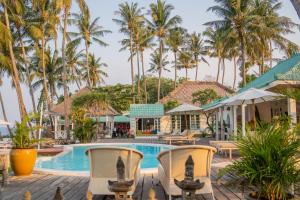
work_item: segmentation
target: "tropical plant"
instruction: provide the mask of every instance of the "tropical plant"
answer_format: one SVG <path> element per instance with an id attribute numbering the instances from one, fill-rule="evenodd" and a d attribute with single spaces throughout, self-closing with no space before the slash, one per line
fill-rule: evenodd
<path id="1" fill-rule="evenodd" d="M 252 133 L 247 132 L 246 136 L 237 141 L 237 145 L 242 158 L 235 161 L 224 169 L 220 171 L 219 176 L 220 177 L 224 176 L 225 174 L 230 175 L 234 178 L 232 182 L 240 185 L 242 183 L 248 186 L 254 186 L 257 191 L 251 194 L 254 198 L 274 200 L 279 199 L 288 199 L 288 192 L 292 185 L 300 181 L 300 172 L 297 166 L 298 163 L 296 155 L 300 147 L 300 140 L 297 139 L 295 132 L 290 130 L 290 120 L 281 119 L 265 127 L 263 127 Z"/>
<path id="2" fill-rule="evenodd" d="M 196 67 L 196 62 L 193 58 L 193 56 L 191 52 L 185 51 L 187 52 L 180 52 L 177 65 L 179 69 L 185 69 L 186 75 L 185 74 L 185 79 L 188 80 L 188 70 L 192 68 Z"/>
<path id="3" fill-rule="evenodd" d="M 180 105 L 177 100 L 171 100 L 167 101 L 164 105 L 164 110 L 167 111 L 168 111 Z"/>
<path id="4" fill-rule="evenodd" d="M 186 32 L 184 29 L 176 27 L 177 28 L 170 29 L 166 39 L 166 43 L 174 54 L 174 88 L 176 88 L 177 78 L 177 67 L 178 69 L 177 62 L 177 55 L 183 45 L 184 45 L 186 37 Z"/>
<path id="5" fill-rule="evenodd" d="M 37 130 L 38 127 L 32 127 L 28 126 L 28 124 L 32 118 L 34 116 L 24 116 L 21 122 L 16 122 L 15 134 L 14 134 L 12 139 L 13 145 L 14 148 L 19 149 L 26 149 L 33 148 L 34 146 L 37 142 L 37 140 L 33 138 L 31 138 L 30 133 L 36 130 Z"/>
<path id="6" fill-rule="evenodd" d="M 147 21 L 150 27 L 153 31 L 159 41 L 159 51 L 160 61 L 158 69 L 159 76 L 160 78 L 163 68 L 163 60 L 164 46 L 166 38 L 168 32 L 182 21 L 180 17 L 181 16 L 176 15 L 172 17 L 171 18 L 171 13 L 174 8 L 171 4 L 167 4 L 165 1 L 161 0 L 157 0 L 157 3 L 151 3 L 150 6 L 151 21 Z M 158 102 L 160 99 L 160 94 L 161 80 L 159 77 L 158 81 L 158 87 L 157 92 Z"/>
<path id="7" fill-rule="evenodd" d="M 161 75 L 163 70 L 169 71 L 166 67 L 169 63 L 169 61 L 167 59 L 167 55 L 163 57 L 162 58 L 158 50 L 157 50 L 152 53 L 151 52 L 150 59 L 150 69 L 147 71 L 154 73 L 158 73 L 158 84 L 160 88 L 161 80 Z M 160 95 L 161 94 L 157 95 L 160 96 Z M 160 89 L 159 90 L 160 92 Z"/>
<path id="8" fill-rule="evenodd" d="M 112 32 L 108 30 L 106 30 L 101 26 L 98 25 L 99 20 L 100 18 L 98 17 L 95 19 L 91 21 L 90 16 L 88 9 L 85 10 L 87 11 L 80 14 L 73 14 L 74 19 L 73 20 L 79 31 L 80 32 L 69 32 L 69 35 L 74 36 L 75 38 L 74 42 L 82 41 L 83 39 L 85 46 L 85 56 L 86 54 L 85 64 L 87 75 L 86 81 L 88 86 L 91 86 L 91 80 L 92 82 L 89 72 L 89 67 L 90 67 L 89 63 L 90 59 L 88 58 L 89 56 L 89 48 L 92 43 L 92 42 L 96 42 L 98 45 L 106 47 L 105 46 L 109 45 L 100 39 L 100 37 L 102 37 L 106 34 Z"/>
<path id="9" fill-rule="evenodd" d="M 205 58 L 204 57 L 207 53 L 204 43 L 204 41 L 201 37 L 201 34 L 195 32 L 188 36 L 187 44 L 187 48 L 191 53 L 195 62 L 196 68 L 195 81 L 199 80 L 198 79 L 198 66 L 200 61 L 202 61 L 209 65 Z"/>
<path id="10" fill-rule="evenodd" d="M 134 75 L 133 54 L 133 38 L 134 30 L 135 26 L 140 25 L 140 24 L 144 19 L 143 15 L 141 13 L 141 7 L 140 9 L 137 3 L 133 3 L 129 4 L 130 3 L 127 2 L 119 4 L 119 10 L 114 13 L 120 17 L 120 19 L 113 19 L 113 21 L 119 25 L 120 25 L 120 32 L 121 32 L 127 35 L 129 34 L 129 47 L 130 55 L 131 69 L 132 89 L 132 93 L 133 101 L 135 101 L 135 90 L 134 81 L 135 75 Z"/>
<path id="11" fill-rule="evenodd" d="M 212 89 L 206 89 L 204 90 L 197 91 L 192 94 L 193 99 L 193 103 L 197 103 L 201 105 L 205 105 L 212 102 L 212 101 L 217 99 L 221 97 L 216 93 L 216 91 Z"/>
<path id="12" fill-rule="evenodd" d="M 74 136 L 82 143 L 86 143 L 91 142 L 94 137 L 96 133 L 96 124 L 93 120 L 89 118 L 85 118 L 85 119 L 79 122 L 80 121 L 75 121 L 75 123 Z"/>

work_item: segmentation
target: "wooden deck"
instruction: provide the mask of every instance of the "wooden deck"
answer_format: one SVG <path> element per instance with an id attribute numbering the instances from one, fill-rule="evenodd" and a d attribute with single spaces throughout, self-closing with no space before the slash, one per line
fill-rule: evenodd
<path id="1" fill-rule="evenodd" d="M 26 177 L 17 177 L 13 176 L 9 178 L 9 183 L 0 193 L 0 200 L 22 200 L 25 192 L 29 190 L 32 195 L 32 200 L 44 200 L 53 199 L 57 187 L 61 187 L 66 200 L 82 200 L 86 199 L 86 195 L 89 179 L 88 177 L 72 176 L 61 176 L 45 174 L 33 174 L 32 176 Z M 133 197 L 134 200 L 148 200 L 148 193 L 151 187 L 155 190 L 157 200 L 163 200 L 168 199 L 164 192 L 164 191 L 157 178 L 157 174 L 149 174 L 145 175 L 142 175 L 139 182 Z M 216 183 L 217 168 L 213 167 L 212 172 L 212 182 L 216 200 L 238 200 L 243 199 L 243 194 L 235 188 L 227 186 L 223 183 Z M 228 160 L 218 156 L 214 159 L 213 163 L 220 163 Z M 210 194 L 198 196 L 198 199 L 204 200 L 202 199 L 208 200 L 212 199 Z M 92 199 L 100 200 L 105 198 L 100 196 L 96 196 Z M 111 197 L 106 197 L 106 200 L 114 198 Z"/>

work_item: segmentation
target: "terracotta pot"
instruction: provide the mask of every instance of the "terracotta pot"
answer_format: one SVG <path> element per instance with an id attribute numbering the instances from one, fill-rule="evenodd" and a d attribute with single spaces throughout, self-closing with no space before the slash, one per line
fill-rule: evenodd
<path id="1" fill-rule="evenodd" d="M 12 149 L 10 155 L 10 159 L 11 167 L 13 171 L 15 176 L 27 176 L 32 174 L 33 168 L 34 168 L 37 156 L 37 150 L 35 149 Z"/>

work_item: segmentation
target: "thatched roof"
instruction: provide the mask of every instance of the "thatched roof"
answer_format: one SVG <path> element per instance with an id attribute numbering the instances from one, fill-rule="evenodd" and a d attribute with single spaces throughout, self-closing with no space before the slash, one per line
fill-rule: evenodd
<path id="1" fill-rule="evenodd" d="M 195 105 L 200 106 L 198 105 L 193 103 L 193 99 L 192 94 L 195 92 L 207 89 L 211 89 L 215 91 L 217 95 L 222 97 L 233 93 L 234 91 L 227 87 L 219 83 L 211 81 L 186 81 L 181 84 L 175 89 L 166 96 L 159 101 L 159 102 L 164 104 L 171 100 L 176 100 L 178 103 L 183 104 L 188 104 Z"/>
<path id="2" fill-rule="evenodd" d="M 91 92 L 91 89 L 87 87 L 86 87 L 79 90 L 69 98 L 67 104 L 67 108 L 70 114 L 73 99 L 75 99 L 75 98 L 88 93 Z M 51 108 L 50 113 L 54 115 L 58 115 L 62 116 L 65 115 L 65 106 L 64 101 L 59 104 L 55 105 Z M 99 113 L 97 113 L 97 116 L 102 116 L 109 115 L 114 116 L 112 115 L 117 115 L 118 113 L 116 110 L 109 105 L 108 106 L 108 107 L 102 111 L 99 111 Z"/>

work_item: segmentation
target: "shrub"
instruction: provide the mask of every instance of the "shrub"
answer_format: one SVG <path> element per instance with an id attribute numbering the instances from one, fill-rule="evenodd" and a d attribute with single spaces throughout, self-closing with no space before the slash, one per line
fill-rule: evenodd
<path id="1" fill-rule="evenodd" d="M 91 142 L 91 141 L 95 135 L 96 131 L 96 123 L 91 119 L 86 119 L 79 123 L 81 124 L 77 123 L 75 128 L 74 130 L 74 134 L 77 139 L 82 143 L 86 143 Z"/>
<path id="2" fill-rule="evenodd" d="M 256 187 L 256 194 L 257 198 L 273 200 L 282 199 L 286 199 L 288 196 L 288 191 L 294 183 L 300 182 L 300 172 L 298 167 L 297 169 L 297 159 L 296 157 L 297 151 L 300 147 L 300 142 L 296 136 L 295 131 L 290 130 L 290 124 L 286 121 L 282 121 L 263 127 L 253 133 L 248 132 L 246 136 L 238 140 L 237 144 L 241 155 L 240 159 L 236 161 L 231 165 L 220 171 L 219 178 L 227 174 L 233 177 L 232 183 L 245 184 Z"/>

